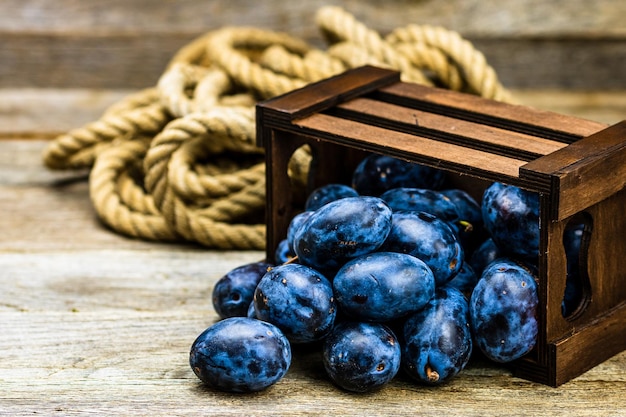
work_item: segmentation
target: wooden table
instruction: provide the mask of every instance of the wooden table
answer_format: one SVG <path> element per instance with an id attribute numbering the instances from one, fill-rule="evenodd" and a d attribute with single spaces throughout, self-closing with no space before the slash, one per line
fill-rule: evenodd
<path id="1" fill-rule="evenodd" d="M 35 123 L 28 140 L 11 138 L 9 121 L 35 120 L 23 109 L 11 117 L 7 111 L 0 119 L 3 132 L 0 151 L 0 415 L 194 416 L 198 415 L 245 416 L 307 415 L 480 416 L 626 416 L 626 352 L 618 355 L 559 388 L 551 388 L 512 377 L 505 368 L 474 360 L 454 381 L 437 388 L 422 387 L 401 376 L 381 391 L 365 395 L 346 394 L 333 386 L 325 376 L 317 350 L 295 349 L 292 367 L 285 378 L 265 392 L 249 395 L 230 395 L 202 387 L 188 365 L 189 347 L 198 334 L 217 319 L 210 300 L 213 283 L 232 268 L 261 258 L 262 252 L 215 252 L 194 246 L 151 243 L 126 239 L 101 226 L 89 201 L 86 173 L 54 173 L 43 168 L 40 156 L 50 134 L 45 131 L 48 122 Z M 58 103 L 85 103 L 64 95 Z M 37 104 L 46 108 L 46 100 Z M 68 105 L 65 115 L 72 114 Z"/>

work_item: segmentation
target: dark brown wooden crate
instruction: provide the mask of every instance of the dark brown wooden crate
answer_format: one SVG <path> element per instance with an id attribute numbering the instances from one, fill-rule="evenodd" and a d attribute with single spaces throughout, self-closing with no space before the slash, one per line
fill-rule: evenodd
<path id="1" fill-rule="evenodd" d="M 265 146 L 267 166 L 267 255 L 271 258 L 277 245 L 285 236 L 289 221 L 301 208 L 287 174 L 287 166 L 294 151 L 305 144 L 311 147 L 313 158 L 307 191 L 326 183 L 350 181 L 350 174 L 365 152 L 376 152 L 443 169 L 461 186 L 478 197 L 490 182 L 499 181 L 539 193 L 540 198 L 539 317 L 540 328 L 536 350 L 512 364 L 517 376 L 554 386 L 561 385 L 626 348 L 626 271 L 619 264 L 626 251 L 626 218 L 623 214 L 626 198 L 626 121 L 609 127 L 600 123 L 516 105 L 506 104 L 466 94 L 401 82 L 398 72 L 368 66 L 359 68 L 261 103 L 257 107 L 257 134 L 259 146 Z M 562 242 L 565 227 L 571 219 L 581 217 L 585 219 L 590 239 L 586 240 L 587 290 L 585 301 L 575 313 L 566 318 L 560 313 L 566 275 L 566 258 Z"/>

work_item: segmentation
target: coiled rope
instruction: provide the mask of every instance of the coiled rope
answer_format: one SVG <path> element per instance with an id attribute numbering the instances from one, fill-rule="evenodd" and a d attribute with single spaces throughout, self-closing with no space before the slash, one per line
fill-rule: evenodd
<path id="1" fill-rule="evenodd" d="M 180 49 L 171 60 L 156 86 L 132 94 L 110 107 L 100 119 L 58 137 L 44 150 L 43 161 L 51 169 L 90 169 L 89 188 L 91 201 L 102 221 L 115 231 L 131 237 L 157 241 L 191 241 L 213 249 L 262 250 L 265 245 L 265 171 L 263 153 L 255 144 L 255 103 L 365 64 L 377 65 L 401 71 L 402 80 L 428 85 L 434 85 L 508 102 L 512 99 L 480 52 L 458 34 L 440 27 L 413 25 L 396 29 L 385 37 L 370 29 L 341 8 L 328 6 L 317 11 L 316 22 L 328 44 L 327 50 L 318 49 L 288 34 L 248 27 L 227 27 L 207 33 Z M 310 158 L 303 148 L 294 155 L 290 169 L 291 180 L 304 183 Z"/>

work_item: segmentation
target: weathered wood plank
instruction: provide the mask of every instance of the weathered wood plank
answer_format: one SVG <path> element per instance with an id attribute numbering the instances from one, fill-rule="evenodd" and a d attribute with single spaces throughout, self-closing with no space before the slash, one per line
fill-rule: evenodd
<path id="1" fill-rule="evenodd" d="M 188 350 L 195 336 L 211 323 L 212 317 L 203 310 L 174 312 L 109 312 L 95 311 L 59 313 L 2 313 L 3 337 L 0 343 L 4 356 L 0 361 L 1 384 L 0 409 L 10 415 L 25 415 L 35 412 L 47 415 L 89 414 L 108 415 L 289 415 L 293 416 L 314 415 L 385 415 L 414 416 L 417 410 L 423 416 L 500 416 L 505 403 L 508 416 L 565 415 L 619 416 L 626 408 L 624 370 L 626 355 L 620 354 L 557 390 L 514 378 L 503 368 L 478 362 L 473 363 L 457 378 L 447 385 L 431 388 L 418 385 L 400 376 L 383 390 L 363 396 L 345 393 L 334 387 L 326 378 L 317 351 L 295 350 L 293 365 L 286 377 L 269 390 L 253 395 L 230 395 L 201 387 L 188 365 Z"/>
<path id="2" fill-rule="evenodd" d="M 6 33 L 0 33 L 0 87 L 102 88 L 113 89 L 146 87 L 154 85 L 170 60 L 178 50 L 206 31 L 201 32 L 166 34 L 158 33 L 136 34 L 112 33 L 108 35 L 78 34 L 65 35 Z M 484 54 L 488 62 L 495 70 L 503 84 L 511 88 L 559 88 L 589 90 L 626 88 L 622 71 L 626 56 L 626 39 L 616 38 L 587 39 L 583 38 L 555 39 L 540 37 L 509 36 L 496 39 L 477 36 L 465 36 L 475 47 Z M 320 41 L 311 40 L 311 44 L 322 46 Z"/>
<path id="3" fill-rule="evenodd" d="M 48 249 L 34 248 L 29 251 L 23 249 L 18 252 L 0 251 L 0 277 L 11 281 L 13 285 L 4 287 L 0 312 L 17 311 L 32 313 L 43 312 L 67 312 L 104 311 L 122 313 L 140 311 L 164 312 L 169 311 L 195 311 L 216 318 L 212 305 L 211 296 L 213 283 L 234 266 L 262 259 L 264 254 L 256 251 L 208 253 L 206 249 L 170 246 L 163 249 L 157 245 L 143 249 L 128 245 L 127 249 L 108 248 L 82 249 Z M 82 238 L 83 246 L 88 243 L 88 239 Z"/>
<path id="4" fill-rule="evenodd" d="M 446 2 L 395 0 L 382 4 L 375 0 L 360 0 L 357 8 L 351 0 L 312 0 L 305 2 L 286 2 L 279 0 L 267 0 L 251 5 L 248 0 L 232 0 L 226 3 L 218 0 L 173 0 L 156 4 L 150 0 L 110 0 L 106 2 L 95 0 L 58 0 L 52 3 L 44 0 L 4 0 L 0 8 L 0 31 L 12 31 L 65 33 L 80 32 L 160 32 L 165 33 L 196 32 L 223 25 L 255 25 L 289 31 L 304 37 L 316 36 L 309 23 L 314 12 L 324 5 L 333 4 L 346 8 L 358 18 L 368 20 L 382 32 L 389 32 L 404 22 L 426 23 L 448 27 L 465 33 L 498 35 L 505 34 L 545 34 L 570 35 L 579 33 L 594 37 L 600 34 L 623 35 L 623 17 L 626 12 L 626 5 L 619 0 L 596 0 L 591 4 L 584 0 L 556 0 L 549 2 L 538 0 L 450 0 Z"/>
<path id="5" fill-rule="evenodd" d="M 98 119 L 108 106 L 120 100 L 136 90 L 127 89 L 119 90 L 31 88 L 0 88 L 0 139 L 21 139 L 25 138 L 48 139 Z M 521 103 L 535 108 L 588 119 L 611 125 L 623 120 L 626 114 L 626 90 L 610 91 L 582 91 L 543 89 L 512 90 L 513 96 Z M 12 164 L 11 159 L 2 159 L 3 164 Z M 15 143 L 10 149 L 16 149 L 21 146 Z M 20 153 L 27 152 L 24 148 Z M 28 171 L 20 170 L 23 174 Z"/>
<path id="6" fill-rule="evenodd" d="M 49 141 L 41 140 L 0 140 L 0 214 L 0 230 L 2 234 L 0 241 L 0 251 L 28 251 L 48 249 L 68 250 L 81 249 L 133 248 L 140 250 L 154 249 L 155 243 L 134 240 L 113 233 L 99 221 L 89 198 L 88 171 L 51 171 L 44 167 L 41 159 L 42 151 Z M 174 249 L 178 245 L 156 244 L 163 249 Z"/>
<path id="7" fill-rule="evenodd" d="M 533 107 L 567 115 L 579 117 L 611 125 L 617 123 L 626 117 L 626 91 L 622 90 L 616 91 L 584 91 L 540 89 L 513 90 L 513 95 L 522 103 Z"/>
<path id="8" fill-rule="evenodd" d="M 317 9 L 328 3 L 321 0 L 302 2 L 264 1 L 251 7 L 249 2 L 238 0 L 225 3 L 213 0 L 196 1 L 180 0 L 155 4 L 147 0 L 128 2 L 117 0 L 110 2 L 64 0 L 52 3 L 35 0 L 8 0 L 0 6 L 0 87 L 14 86 L 112 88 L 139 88 L 154 84 L 169 59 L 178 49 L 200 34 L 224 26 L 255 26 L 289 33 L 319 46 L 324 46 L 313 17 Z M 386 2 L 383 8 L 374 0 L 360 2 L 357 8 L 350 0 L 331 2 L 343 7 L 372 29 L 384 34 L 398 27 L 413 23 L 443 26 L 461 33 L 485 54 L 505 85 L 513 87 L 562 87 L 584 89 L 625 88 L 622 71 L 626 57 L 626 36 L 623 30 L 626 9 L 620 0 L 602 0 L 591 3 L 580 0 L 544 2 L 536 0 L 499 2 L 494 0 L 484 1 L 418 2 L 400 1 Z"/>
<path id="9" fill-rule="evenodd" d="M 506 86 L 513 88 L 539 89 L 548 88 L 559 88 L 567 90 L 624 89 L 626 85 L 622 72 L 626 59 L 625 39 L 610 37 L 567 37 L 558 39 L 542 36 L 516 37 L 495 39 L 472 37 L 468 38 L 479 51 L 483 52 L 487 60 L 497 73 L 501 82 Z"/>
<path id="10" fill-rule="evenodd" d="M 51 138 L 98 119 L 107 107 L 115 103 L 132 92 L 131 90 L 66 89 L 7 88 L 0 90 L 0 138 L 29 138 L 44 139 Z"/>

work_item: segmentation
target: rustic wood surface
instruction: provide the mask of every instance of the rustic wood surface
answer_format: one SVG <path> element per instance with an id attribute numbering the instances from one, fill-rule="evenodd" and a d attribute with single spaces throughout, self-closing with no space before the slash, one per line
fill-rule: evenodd
<path id="1" fill-rule="evenodd" d="M 522 88 L 575 88 L 581 90 L 626 89 L 626 78 L 623 74 L 626 58 L 626 3 L 622 0 L 522 0 L 468 0 L 430 1 L 400 0 L 385 1 L 383 8 L 378 0 L 313 0 L 304 2 L 269 0 L 254 3 L 247 0 L 172 0 L 165 2 L 112 0 L 104 2 L 96 0 L 3 0 L 0 5 L 0 87 L 34 87 L 139 88 L 154 84 L 175 51 L 199 35 L 224 26 L 255 26 L 288 33 L 320 46 L 325 46 L 314 19 L 315 12 L 324 4 L 340 5 L 369 27 L 384 35 L 396 28 L 412 24 L 438 25 L 457 31 L 482 51 L 507 86 Z"/>
<path id="2" fill-rule="evenodd" d="M 296 349 L 292 367 L 284 379 L 266 391 L 250 395 L 230 395 L 202 387 L 187 364 L 189 348 L 195 337 L 217 318 L 209 300 L 213 283 L 231 268 L 263 257 L 261 252 L 213 252 L 196 246 L 152 243 L 123 238 L 99 224 L 89 200 L 86 172 L 50 172 L 41 165 L 41 152 L 55 132 L 75 127 L 98 116 L 104 106 L 122 96 L 124 91 L 67 91 L 0 90 L 0 95 L 12 99 L 0 101 L 0 276 L 0 415 L 13 416 L 29 415 L 168 416 L 208 415 L 231 416 L 321 415 L 466 416 L 626 416 L 626 351 L 556 389 L 512 377 L 508 369 L 475 359 L 458 378 L 438 388 L 422 387 L 401 376 L 379 392 L 363 395 L 348 394 L 334 387 L 325 376 L 316 350 Z M 572 93 L 534 94 L 524 96 L 545 109 L 566 108 L 610 124 L 622 119 L 624 98 L 616 96 L 611 100 L 588 100 Z"/>

